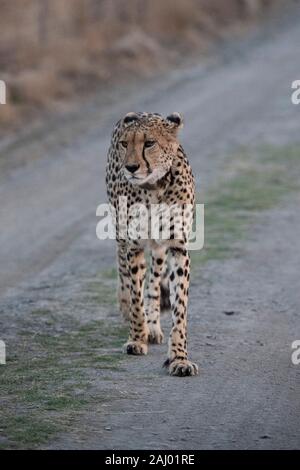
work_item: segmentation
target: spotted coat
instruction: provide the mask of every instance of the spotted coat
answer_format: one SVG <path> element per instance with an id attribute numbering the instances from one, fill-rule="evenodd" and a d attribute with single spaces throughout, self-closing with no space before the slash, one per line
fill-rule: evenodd
<path id="1" fill-rule="evenodd" d="M 147 354 L 148 343 L 162 343 L 163 337 L 160 322 L 160 310 L 170 303 L 172 314 L 172 327 L 169 338 L 168 357 L 164 364 L 168 368 L 170 375 L 184 376 L 198 374 L 198 366 L 187 359 L 187 311 L 190 271 L 190 260 L 187 246 L 189 232 L 191 228 L 195 198 L 194 178 L 187 158 L 178 140 L 177 133 L 182 124 L 182 119 L 177 112 L 165 118 L 155 113 L 128 113 L 114 128 L 108 155 L 106 175 L 107 194 L 115 217 L 119 276 L 119 288 L 118 293 L 120 309 L 125 319 L 130 320 L 130 332 L 128 340 L 124 346 L 124 351 L 129 354 Z M 169 239 L 159 238 L 164 229 L 164 210 L 161 210 L 162 217 L 158 236 L 153 237 L 149 230 L 146 237 L 142 236 L 132 237 L 129 228 L 134 218 L 130 211 L 134 205 L 145 207 L 149 212 L 144 214 L 151 227 L 150 207 L 176 208 L 169 217 Z M 147 281 L 147 295 L 144 300 L 144 292 L 146 273 L 146 265 L 145 252 L 148 248 L 150 252 L 151 267 Z M 185 207 L 190 208 L 179 236 L 175 229 Z M 142 221 L 142 213 L 138 213 L 138 220 Z M 148 225 L 141 222 L 144 227 Z"/>

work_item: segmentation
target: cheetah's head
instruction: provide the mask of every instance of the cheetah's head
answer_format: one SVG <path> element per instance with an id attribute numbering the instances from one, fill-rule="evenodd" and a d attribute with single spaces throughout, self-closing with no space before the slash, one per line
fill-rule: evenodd
<path id="1" fill-rule="evenodd" d="M 123 132 L 118 143 L 123 162 L 122 170 L 125 176 L 130 183 L 144 187 L 153 187 L 170 171 L 174 157 L 176 156 L 179 144 L 177 137 L 177 131 L 182 125 L 182 118 L 178 113 L 174 113 L 165 118 L 157 114 L 143 113 L 128 113 L 123 119 Z"/>

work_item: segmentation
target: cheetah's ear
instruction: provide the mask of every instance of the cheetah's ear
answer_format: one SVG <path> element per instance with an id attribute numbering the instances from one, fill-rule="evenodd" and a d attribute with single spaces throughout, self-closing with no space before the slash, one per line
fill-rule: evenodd
<path id="1" fill-rule="evenodd" d="M 124 124 L 129 124 L 134 121 L 136 121 L 140 118 L 139 117 L 135 112 L 130 112 L 126 114 L 123 120 Z"/>
<path id="2" fill-rule="evenodd" d="M 167 116 L 166 120 L 171 124 L 173 129 L 176 130 L 182 127 L 183 127 L 183 119 L 179 113 L 177 112 L 173 112 L 173 113 Z"/>

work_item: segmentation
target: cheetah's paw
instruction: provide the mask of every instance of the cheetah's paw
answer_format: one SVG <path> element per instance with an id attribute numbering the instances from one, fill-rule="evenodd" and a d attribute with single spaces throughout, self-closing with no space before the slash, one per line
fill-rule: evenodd
<path id="1" fill-rule="evenodd" d="M 148 339 L 149 343 L 156 344 L 160 344 L 163 342 L 164 336 L 160 326 L 156 325 L 150 325 L 149 328 L 150 330 Z"/>
<path id="2" fill-rule="evenodd" d="M 164 366 L 169 367 L 169 374 L 172 376 L 194 376 L 198 374 L 199 370 L 197 364 L 194 363 L 190 361 L 186 360 L 175 359 L 174 361 L 170 362 L 169 359 L 165 362 Z"/>
<path id="3" fill-rule="evenodd" d="M 132 355 L 146 355 L 148 351 L 148 349 L 147 344 L 143 343 L 139 341 L 128 341 L 124 346 L 124 353 L 126 353 Z"/>

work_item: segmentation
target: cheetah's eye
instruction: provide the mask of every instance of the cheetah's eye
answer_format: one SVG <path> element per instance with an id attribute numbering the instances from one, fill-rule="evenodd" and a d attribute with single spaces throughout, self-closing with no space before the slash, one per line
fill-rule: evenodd
<path id="1" fill-rule="evenodd" d="M 146 140 L 144 144 L 145 148 L 149 148 L 153 146 L 156 142 L 153 140 Z"/>
<path id="2" fill-rule="evenodd" d="M 126 141 L 120 141 L 121 146 L 125 148 L 127 148 L 128 144 Z"/>

